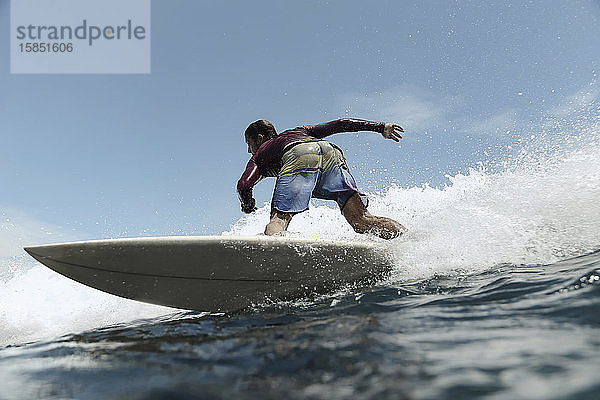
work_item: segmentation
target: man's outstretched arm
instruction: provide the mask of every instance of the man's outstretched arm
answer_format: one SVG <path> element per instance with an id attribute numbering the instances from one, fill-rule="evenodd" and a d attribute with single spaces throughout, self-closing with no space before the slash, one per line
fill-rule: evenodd
<path id="1" fill-rule="evenodd" d="M 305 126 L 303 127 L 309 135 L 320 139 L 336 133 L 348 132 L 371 131 L 377 132 L 381 134 L 386 138 L 398 141 L 401 137 L 399 132 L 404 132 L 403 128 L 399 125 L 395 124 L 369 121 L 365 120 L 349 118 L 346 118 L 311 126 Z"/>
<path id="2" fill-rule="evenodd" d="M 248 163 L 246 169 L 237 184 L 237 190 L 241 205 L 241 210 L 245 213 L 250 213 L 256 210 L 255 201 L 252 194 L 252 189 L 262 178 L 254 161 L 251 159 Z"/>

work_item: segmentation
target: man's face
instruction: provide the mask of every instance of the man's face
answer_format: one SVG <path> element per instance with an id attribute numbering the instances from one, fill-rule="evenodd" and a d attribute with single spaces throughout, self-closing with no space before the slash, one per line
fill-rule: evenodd
<path id="1" fill-rule="evenodd" d="M 257 151 L 260 146 L 263 142 L 263 135 L 258 135 L 257 139 L 256 140 L 246 135 L 245 138 L 248 148 L 248 152 L 254 155 Z"/>

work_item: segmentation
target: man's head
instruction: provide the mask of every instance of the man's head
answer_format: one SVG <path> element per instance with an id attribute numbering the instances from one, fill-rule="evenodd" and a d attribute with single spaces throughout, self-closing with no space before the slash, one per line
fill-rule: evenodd
<path id="1" fill-rule="evenodd" d="M 263 120 L 257 120 L 248 126 L 245 132 L 245 140 L 248 146 L 248 153 L 255 154 L 260 146 L 265 142 L 270 139 L 276 136 L 277 134 L 274 127 L 269 121 Z"/>

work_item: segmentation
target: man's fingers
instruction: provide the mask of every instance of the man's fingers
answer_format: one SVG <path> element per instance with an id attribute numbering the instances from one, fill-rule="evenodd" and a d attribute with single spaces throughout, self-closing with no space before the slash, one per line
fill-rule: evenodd
<path id="1" fill-rule="evenodd" d="M 397 124 L 393 124 L 394 130 L 397 130 L 401 132 L 404 132 L 404 130 L 401 126 Z"/>
<path id="2" fill-rule="evenodd" d="M 386 135 L 383 136 L 387 139 L 391 139 L 397 142 L 400 140 L 398 139 L 402 139 L 402 136 L 395 132 L 391 132 Z"/>
<path id="3" fill-rule="evenodd" d="M 399 139 L 402 139 L 402 136 L 398 133 L 400 132 L 404 132 L 404 130 L 400 125 L 393 123 L 387 123 L 384 130 L 383 135 L 385 138 L 395 140 L 393 141 L 399 142 Z"/>

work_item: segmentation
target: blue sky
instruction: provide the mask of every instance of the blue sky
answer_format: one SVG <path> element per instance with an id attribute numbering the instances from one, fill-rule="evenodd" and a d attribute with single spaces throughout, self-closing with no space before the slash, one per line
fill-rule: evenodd
<path id="1" fill-rule="evenodd" d="M 343 148 L 358 185 L 369 191 L 384 190 L 391 182 L 404 187 L 446 184 L 445 175 L 460 172 L 482 160 L 483 154 L 501 157 L 508 144 L 527 132 L 550 111 L 557 113 L 575 101 L 596 99 L 595 76 L 600 66 L 600 4 L 596 1 L 491 2 L 355 1 L 252 2 L 152 1 L 152 73 L 147 75 L 10 75 L 9 39 L 10 19 L 9 1 L 0 0 L 0 53 L 5 55 L 0 63 L 0 208 L 6 218 L 18 217 L 84 237 L 220 233 L 241 216 L 234 186 L 248 159 L 242 134 L 247 124 L 261 117 L 272 121 L 278 130 L 347 116 L 400 123 L 407 131 L 400 146 L 369 133 L 337 135 L 330 139 Z M 274 178 L 260 182 L 254 193 L 260 205 L 270 200 Z"/>

